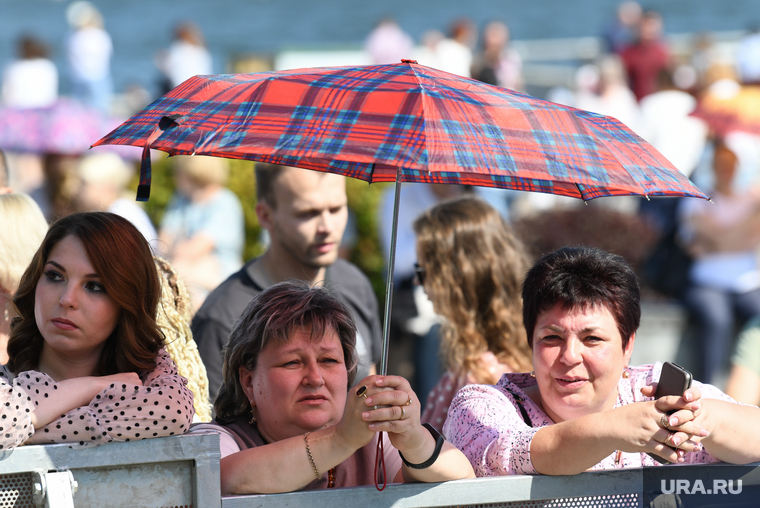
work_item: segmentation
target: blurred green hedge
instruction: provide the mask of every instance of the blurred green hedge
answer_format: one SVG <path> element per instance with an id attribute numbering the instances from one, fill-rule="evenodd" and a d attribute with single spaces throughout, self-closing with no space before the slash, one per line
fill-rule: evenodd
<path id="1" fill-rule="evenodd" d="M 350 260 L 366 273 L 372 282 L 380 302 L 383 302 L 385 281 L 383 273 L 385 253 L 381 253 L 377 231 L 377 212 L 383 189 L 389 184 L 379 184 L 371 185 L 359 180 L 348 178 L 347 183 L 348 204 L 356 219 L 357 239 L 350 256 Z M 255 179 L 253 174 L 254 162 L 229 159 L 230 174 L 227 187 L 239 197 L 244 211 L 246 232 L 244 259 L 248 260 L 261 254 L 263 249 L 259 241 L 261 229 L 255 213 L 256 193 Z M 173 158 L 167 157 L 162 160 L 154 162 L 152 166 L 152 181 L 150 198 L 145 207 L 146 211 L 155 225 L 159 225 L 174 189 L 173 172 Z"/>

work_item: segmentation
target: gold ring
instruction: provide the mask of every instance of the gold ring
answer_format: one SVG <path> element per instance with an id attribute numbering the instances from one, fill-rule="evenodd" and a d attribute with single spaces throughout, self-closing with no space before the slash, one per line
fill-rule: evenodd
<path id="1" fill-rule="evenodd" d="M 408 399 L 406 403 L 405 402 L 404 406 L 409 406 L 411 404 L 412 400 L 411 394 L 410 396 L 408 393 Z"/>
<path id="2" fill-rule="evenodd" d="M 400 420 L 404 420 L 405 418 L 405 411 L 404 407 L 401 407 L 401 409 L 402 413 L 400 418 L 398 419 Z"/>
<path id="3" fill-rule="evenodd" d="M 669 419 L 668 415 L 663 415 L 660 420 L 660 426 L 663 428 L 668 428 L 669 424 Z"/>
<path id="4" fill-rule="evenodd" d="M 365 386 L 361 386 L 358 390 L 357 388 L 356 395 L 358 397 L 364 397 L 366 400 L 367 396 L 367 387 Z"/>

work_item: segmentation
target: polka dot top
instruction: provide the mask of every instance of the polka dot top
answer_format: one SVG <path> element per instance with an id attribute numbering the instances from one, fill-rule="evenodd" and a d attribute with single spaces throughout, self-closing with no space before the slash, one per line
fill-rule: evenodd
<path id="1" fill-rule="evenodd" d="M 29 414 L 35 407 L 45 403 L 46 398 L 54 397 L 59 385 L 46 374 L 35 371 L 22 372 L 14 379 L 5 366 L 0 369 L 0 380 L 12 380 L 12 388 L 8 383 L 0 384 L 0 393 L 8 403 L 3 407 L 0 422 L 8 421 L 12 426 L 0 425 L 14 431 L 0 431 L 0 443 L 5 449 L 22 443 L 33 444 L 67 443 L 75 447 L 91 446 L 113 441 L 126 441 L 182 434 L 186 432 L 194 414 L 192 393 L 187 387 L 187 380 L 178 374 L 176 365 L 165 351 L 161 350 L 156 360 L 156 367 L 152 370 L 139 373 L 144 386 L 115 383 L 98 393 L 87 406 L 75 408 L 40 429 L 33 429 Z"/>
<path id="2" fill-rule="evenodd" d="M 530 449 L 532 438 L 541 428 L 555 424 L 548 415 L 528 397 L 524 390 L 537 382 L 528 374 L 505 374 L 496 385 L 469 385 L 460 390 L 452 401 L 443 430 L 446 438 L 466 455 L 478 477 L 521 474 L 537 474 L 532 464 Z M 639 389 L 659 379 L 662 363 L 629 368 L 630 378 L 621 378 L 618 384 L 618 399 L 614 407 L 651 399 L 642 395 Z M 644 453 L 613 453 L 591 468 L 592 470 L 652 466 L 662 465 Z M 735 402 L 716 387 L 694 381 L 692 385 L 699 386 L 703 397 Z M 710 463 L 718 461 L 703 449 L 685 454 L 685 463 Z M 527 426 L 517 405 L 522 405 L 532 424 Z"/>
<path id="3" fill-rule="evenodd" d="M 4 366 L 0 370 L 0 451 L 13 448 L 28 439 L 35 433 L 31 421 L 31 412 L 34 406 L 31 398 L 24 390 L 18 389 L 10 382 L 11 377 L 7 373 Z"/>

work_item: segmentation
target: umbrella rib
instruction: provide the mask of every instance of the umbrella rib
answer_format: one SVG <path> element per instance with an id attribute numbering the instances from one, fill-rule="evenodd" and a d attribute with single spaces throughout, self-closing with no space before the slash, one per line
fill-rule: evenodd
<path id="1" fill-rule="evenodd" d="M 425 104 L 427 99 L 428 99 L 425 87 L 423 86 L 417 71 L 412 63 L 405 63 L 409 65 L 413 73 L 420 91 L 420 107 L 422 111 L 421 118 L 423 126 L 422 130 L 425 139 L 421 143 L 422 149 L 425 153 L 425 158 L 427 167 L 426 170 L 430 175 L 430 155 L 427 148 L 427 144 L 428 134 L 427 130 L 428 128 L 427 117 L 425 114 Z M 403 170 L 400 166 L 398 170 Z"/>

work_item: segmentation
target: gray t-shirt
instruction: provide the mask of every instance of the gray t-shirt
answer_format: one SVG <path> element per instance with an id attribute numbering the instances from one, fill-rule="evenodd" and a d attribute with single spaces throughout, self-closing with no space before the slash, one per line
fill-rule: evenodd
<path id="1" fill-rule="evenodd" d="M 192 323 L 192 332 L 208 374 L 210 395 L 213 402 L 223 381 L 222 372 L 223 357 L 222 353 L 235 322 L 243 312 L 252 298 L 265 289 L 257 280 L 254 268 L 255 258 L 212 291 L 194 317 Z M 359 358 L 359 367 L 356 382 L 369 375 L 369 366 L 377 361 L 381 354 L 382 333 L 377 300 L 370 282 L 366 275 L 354 265 L 342 259 L 338 260 L 327 268 L 325 278 L 327 283 L 335 289 L 343 298 L 354 318 L 357 326 L 357 351 Z"/>

